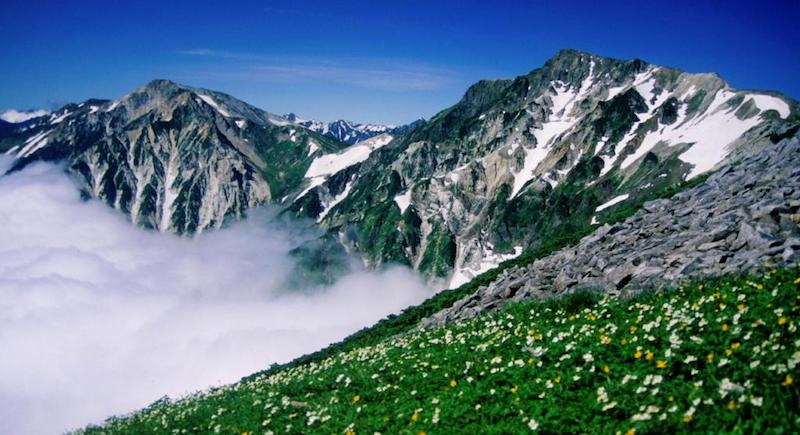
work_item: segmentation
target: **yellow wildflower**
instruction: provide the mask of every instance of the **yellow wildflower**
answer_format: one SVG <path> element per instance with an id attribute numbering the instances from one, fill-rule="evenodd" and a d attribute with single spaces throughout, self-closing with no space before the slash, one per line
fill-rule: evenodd
<path id="1" fill-rule="evenodd" d="M 636 431 L 634 428 L 631 428 L 626 431 L 626 435 L 635 435 Z"/>
<path id="2" fill-rule="evenodd" d="M 635 358 L 638 359 L 642 357 L 642 352 L 637 350 L 635 354 L 634 355 Z"/>
<path id="3" fill-rule="evenodd" d="M 450 387 L 456 387 L 457 385 L 457 381 L 454 379 L 453 378 L 450 382 Z"/>
<path id="4" fill-rule="evenodd" d="M 656 367 L 660 369 L 666 368 L 667 364 L 668 363 L 664 360 L 658 360 L 656 364 Z"/>
<path id="5" fill-rule="evenodd" d="M 799 277 L 794 280 L 794 284 L 800 284 L 800 277 Z"/>
<path id="6" fill-rule="evenodd" d="M 619 342 L 623 345 L 626 345 L 628 342 L 629 341 L 625 338 L 624 338 Z"/>
<path id="7" fill-rule="evenodd" d="M 706 358 L 707 358 L 708 363 L 712 363 L 714 360 L 714 353 L 712 352 L 708 354 Z"/>
<path id="8" fill-rule="evenodd" d="M 781 316 L 778 321 L 778 324 L 781 325 L 781 326 L 786 324 L 787 322 L 787 320 L 785 316 Z"/>
<path id="9" fill-rule="evenodd" d="M 355 403 L 359 401 L 360 399 L 360 395 L 355 395 L 352 400 L 352 403 Z"/>
<path id="10" fill-rule="evenodd" d="M 412 421 L 416 422 L 418 420 L 419 416 L 418 412 L 415 411 L 412 415 L 411 418 Z"/>
<path id="11" fill-rule="evenodd" d="M 732 400 L 728 402 L 727 407 L 729 410 L 734 411 L 738 408 L 738 406 L 736 402 Z"/>
<path id="12" fill-rule="evenodd" d="M 654 354 L 651 352 L 647 352 L 646 356 L 645 357 L 648 361 L 653 359 L 654 358 Z"/>
<path id="13" fill-rule="evenodd" d="M 516 394 L 518 390 L 518 386 L 515 386 L 510 389 L 510 390 L 512 394 Z"/>
<path id="14" fill-rule="evenodd" d="M 693 417 L 692 416 L 692 415 L 687 414 L 683 416 L 683 422 L 687 424 L 691 422 Z"/>
<path id="15" fill-rule="evenodd" d="M 793 384 L 793 377 L 789 374 L 787 374 L 784 381 L 783 381 L 781 385 L 785 386 L 789 386 Z"/>
<path id="16" fill-rule="evenodd" d="M 722 329 L 723 332 L 727 332 L 729 329 L 729 325 L 727 324 L 723 324 Z"/>
<path id="17" fill-rule="evenodd" d="M 610 367 L 607 365 L 606 364 L 603 368 L 603 370 L 605 373 L 609 373 L 610 371 Z"/>
<path id="18" fill-rule="evenodd" d="M 553 380 L 557 383 L 560 383 L 561 379 L 560 375 L 558 376 Z"/>

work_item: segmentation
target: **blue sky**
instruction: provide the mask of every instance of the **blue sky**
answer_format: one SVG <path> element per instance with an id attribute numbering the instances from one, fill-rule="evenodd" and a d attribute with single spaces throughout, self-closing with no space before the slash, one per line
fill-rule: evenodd
<path id="1" fill-rule="evenodd" d="M 3 0 L 0 13 L 0 108 L 47 108 L 92 97 L 116 98 L 154 78 L 166 78 L 190 85 L 220 90 L 274 113 L 292 112 L 324 120 L 342 118 L 364 122 L 402 123 L 429 116 L 459 100 L 468 85 L 482 78 L 505 78 L 523 74 L 539 66 L 561 48 L 575 48 L 617 58 L 637 58 L 694 72 L 717 72 L 736 88 L 777 90 L 800 99 L 800 29 L 800 1 L 673 1 L 651 2 L 590 1 L 548 2 L 524 1 L 282 1 L 209 2 L 193 1 L 27 1 Z"/>

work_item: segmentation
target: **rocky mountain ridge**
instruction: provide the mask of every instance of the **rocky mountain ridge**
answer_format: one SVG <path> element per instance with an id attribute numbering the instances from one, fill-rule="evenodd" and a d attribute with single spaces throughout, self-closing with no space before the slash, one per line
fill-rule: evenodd
<path id="1" fill-rule="evenodd" d="M 369 158 L 295 197 L 290 209 L 299 216 L 319 219 L 317 200 L 348 193 L 319 223 L 363 255 L 373 268 L 388 263 L 408 264 L 442 285 L 453 288 L 531 247 L 535 247 L 544 233 L 565 232 L 598 222 L 617 207 L 636 207 L 664 188 L 699 175 L 736 158 L 750 154 L 796 134 L 800 123 L 797 103 L 776 94 L 733 90 L 716 74 L 692 74 L 638 60 L 623 61 L 565 49 L 538 69 L 512 80 L 481 81 L 471 87 L 460 102 L 434 116 L 426 124 L 371 154 Z"/>
<path id="2" fill-rule="evenodd" d="M 800 260 L 800 139 L 794 138 L 722 169 L 701 185 L 677 194 L 672 198 L 647 202 L 641 210 L 620 224 L 602 226 L 575 246 L 565 248 L 527 266 L 507 269 L 493 282 L 420 323 L 423 328 L 473 317 L 483 312 L 500 309 L 508 303 L 533 298 L 542 299 L 559 296 L 580 289 L 591 289 L 614 295 L 675 285 L 680 281 L 723 275 L 753 272 L 766 266 L 793 266 Z"/>

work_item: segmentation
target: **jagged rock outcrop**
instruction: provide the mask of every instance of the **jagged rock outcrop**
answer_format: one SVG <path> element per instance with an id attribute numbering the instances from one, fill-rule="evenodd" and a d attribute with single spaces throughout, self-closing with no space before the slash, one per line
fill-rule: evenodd
<path id="1" fill-rule="evenodd" d="M 791 139 L 742 160 L 713 174 L 705 183 L 677 194 L 673 197 L 649 202 L 630 218 L 619 224 L 602 226 L 575 246 L 564 249 L 534 262 L 526 267 L 513 267 L 503 272 L 495 281 L 433 316 L 422 321 L 421 326 L 426 327 L 472 317 L 484 311 L 498 309 L 510 302 L 531 298 L 548 298 L 579 289 L 596 289 L 614 296 L 646 289 L 673 285 L 682 280 L 716 275 L 745 273 L 770 265 L 793 265 L 800 259 L 800 139 Z"/>

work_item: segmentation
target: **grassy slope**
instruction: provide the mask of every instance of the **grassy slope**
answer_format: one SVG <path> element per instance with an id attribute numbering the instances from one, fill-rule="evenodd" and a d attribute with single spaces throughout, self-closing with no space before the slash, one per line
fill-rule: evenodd
<path id="1" fill-rule="evenodd" d="M 800 429 L 800 403 L 797 379 L 800 360 L 800 335 L 797 330 L 800 310 L 800 270 L 773 270 L 753 278 L 730 277 L 687 285 L 676 290 L 644 294 L 632 300 L 598 299 L 585 292 L 558 301 L 516 303 L 503 311 L 439 329 L 419 332 L 338 354 L 330 358 L 197 395 L 173 403 L 161 402 L 126 419 L 110 420 L 104 429 L 91 428 L 87 431 L 167 433 L 175 429 L 191 432 L 250 433 L 374 433 L 519 433 L 535 427 L 542 431 L 641 432 L 701 431 L 796 432 Z"/>

